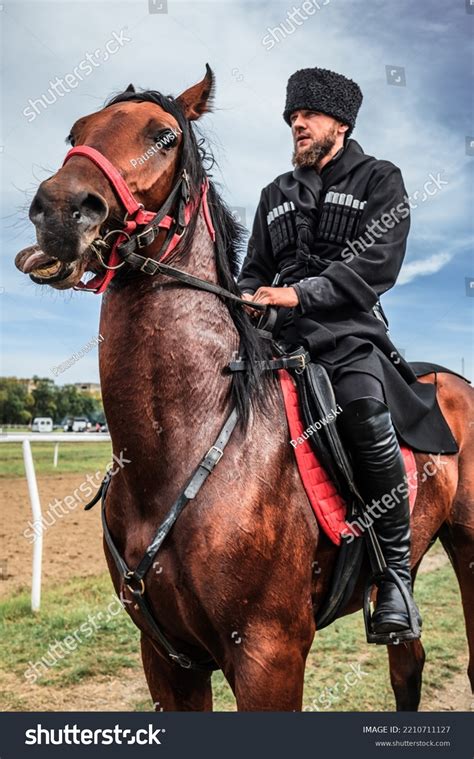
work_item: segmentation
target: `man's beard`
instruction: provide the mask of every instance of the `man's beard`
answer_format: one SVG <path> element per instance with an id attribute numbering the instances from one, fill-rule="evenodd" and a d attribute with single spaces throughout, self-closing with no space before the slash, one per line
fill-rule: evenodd
<path id="1" fill-rule="evenodd" d="M 328 134 L 320 141 L 313 140 L 308 148 L 298 151 L 296 146 L 295 146 L 292 157 L 292 165 L 298 168 L 305 167 L 312 167 L 317 168 L 321 160 L 329 154 L 333 148 L 336 142 L 336 131 L 335 131 Z"/>

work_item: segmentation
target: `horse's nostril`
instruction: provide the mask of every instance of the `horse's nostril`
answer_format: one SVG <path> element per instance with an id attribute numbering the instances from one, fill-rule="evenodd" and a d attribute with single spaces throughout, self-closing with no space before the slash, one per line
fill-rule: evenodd
<path id="1" fill-rule="evenodd" d="M 101 224 L 107 217 L 109 210 L 107 203 L 101 195 L 85 190 L 70 195 L 63 191 L 64 198 L 60 201 L 57 197 L 51 185 L 46 188 L 44 182 L 39 188 L 31 204 L 29 213 L 30 219 L 36 226 L 42 227 L 46 224 L 63 223 L 68 217 L 71 223 L 77 224 L 79 228 L 78 232 L 81 234 Z"/>
<path id="2" fill-rule="evenodd" d="M 40 217 L 44 212 L 44 208 L 43 204 L 37 193 L 30 206 L 29 212 L 29 216 L 30 220 L 34 223 L 40 219 Z"/>
<path id="3" fill-rule="evenodd" d="M 108 206 L 104 199 L 100 196 L 93 193 L 82 192 L 73 201 L 71 214 L 73 219 L 78 223 L 86 223 L 89 227 L 103 222 L 108 215 Z"/>

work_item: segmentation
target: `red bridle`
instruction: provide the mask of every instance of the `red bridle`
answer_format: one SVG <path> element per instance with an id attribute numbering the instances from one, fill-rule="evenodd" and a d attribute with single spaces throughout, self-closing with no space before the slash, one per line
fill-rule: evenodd
<path id="1" fill-rule="evenodd" d="M 117 271 L 125 262 L 121 259 L 117 250 L 118 246 L 125 241 L 129 240 L 138 227 L 147 226 L 157 217 L 157 211 L 146 211 L 142 205 L 136 201 L 127 184 L 119 172 L 107 158 L 94 148 L 87 146 L 79 146 L 71 149 L 64 158 L 63 167 L 73 156 L 80 156 L 88 158 L 100 169 L 111 185 L 126 211 L 123 221 L 123 228 L 110 231 L 103 239 L 112 234 L 116 236 L 107 264 L 107 270 L 104 275 L 98 274 L 86 283 L 80 282 L 75 289 L 94 291 L 97 294 L 104 292 Z M 189 200 L 184 209 L 184 222 L 186 227 L 201 200 L 203 213 L 211 239 L 215 241 L 215 233 L 210 214 L 207 201 L 208 182 L 207 177 L 201 188 L 200 198 Z M 160 262 L 168 257 L 176 247 L 183 235 L 183 231 L 172 236 L 165 250 L 160 257 Z M 156 225 L 164 230 L 169 230 L 175 222 L 173 216 L 167 214 Z M 188 176 L 183 174 L 186 182 Z"/>

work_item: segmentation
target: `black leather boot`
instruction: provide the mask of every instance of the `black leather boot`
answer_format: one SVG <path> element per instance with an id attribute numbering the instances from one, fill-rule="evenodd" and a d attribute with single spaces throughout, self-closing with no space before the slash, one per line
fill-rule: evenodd
<path id="1" fill-rule="evenodd" d="M 407 589 L 412 599 L 412 587 L 410 565 L 410 514 L 406 473 L 403 457 L 388 408 L 384 402 L 372 397 L 365 397 L 346 403 L 338 420 L 338 425 L 353 461 L 355 482 L 373 520 L 373 525 L 388 567 L 394 570 Z M 392 580 L 382 580 L 379 585 L 375 611 L 372 618 L 372 629 L 375 634 L 395 633 L 401 631 L 409 631 L 411 627 L 407 609 L 401 593 Z M 413 600 L 413 607 L 419 626 L 422 626 L 418 610 Z M 380 499 L 387 494 L 392 496 L 385 499 L 391 506 L 385 506 Z"/>

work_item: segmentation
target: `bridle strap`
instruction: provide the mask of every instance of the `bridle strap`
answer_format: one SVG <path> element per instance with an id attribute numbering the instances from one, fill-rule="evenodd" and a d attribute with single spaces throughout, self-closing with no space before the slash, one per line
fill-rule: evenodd
<path id="1" fill-rule="evenodd" d="M 107 178 L 124 206 L 128 215 L 133 216 L 144 206 L 138 203 L 130 191 L 127 184 L 119 172 L 106 157 L 94 148 L 87 146 L 78 146 L 71 149 L 64 158 L 63 167 L 73 156 L 79 156 L 86 157 L 96 165 Z"/>
<path id="2" fill-rule="evenodd" d="M 86 283 L 80 283 L 74 289 L 91 291 L 99 294 L 105 290 L 120 266 L 121 260 L 117 254 L 118 244 L 127 242 L 131 249 L 150 246 L 163 230 L 168 230 L 159 252 L 161 258 L 171 253 L 179 242 L 194 210 L 195 203 L 190 202 L 190 191 L 189 180 L 186 170 L 182 170 L 171 191 L 158 212 L 146 211 L 141 203 L 136 200 L 123 177 L 111 162 L 99 151 L 89 146 L 80 146 L 70 149 L 63 162 L 63 166 L 73 157 L 83 157 L 93 162 L 101 171 L 107 179 L 126 211 L 123 222 L 123 229 L 111 230 L 108 234 L 116 233 L 116 238 L 108 259 L 106 275 L 97 275 Z M 134 234 L 139 226 L 146 226 L 145 230 L 139 235 Z M 207 190 L 207 183 L 203 187 L 203 196 Z M 170 215 L 176 205 L 175 217 Z M 214 231 L 210 229 L 211 237 Z M 142 243 L 145 237 L 147 242 Z M 96 243 L 100 245 L 100 240 Z"/>
<path id="3" fill-rule="evenodd" d="M 78 156 L 85 157 L 95 164 L 102 172 L 108 180 L 127 212 L 127 217 L 133 217 L 143 210 L 143 205 L 137 202 L 121 174 L 105 156 L 94 148 L 87 146 L 78 146 L 73 148 L 67 153 L 63 162 L 63 167 L 73 156 Z M 142 223 L 148 223 L 149 219 L 141 219 L 135 219 L 137 224 Z M 149 212 L 143 212 L 147 215 L 154 216 Z"/>
<path id="4" fill-rule="evenodd" d="M 161 207 L 154 215 L 143 231 L 135 234 L 120 244 L 121 258 L 126 260 L 124 253 L 130 254 L 139 249 L 149 247 L 164 229 L 169 230 L 158 252 L 158 258 L 162 258 L 170 254 L 183 235 L 194 209 L 195 203 L 190 203 L 190 190 L 187 172 L 183 170 L 179 178 Z M 177 206 L 176 219 L 169 215 L 177 200 Z M 204 198 L 207 191 L 207 185 L 203 185 L 202 192 Z"/>
<path id="5" fill-rule="evenodd" d="M 86 157 L 97 166 L 108 180 L 126 210 L 124 222 L 126 226 L 124 231 L 131 232 L 138 226 L 152 224 L 156 228 L 162 222 L 169 229 L 174 219 L 168 215 L 172 208 L 177 196 L 181 191 L 181 198 L 185 206 L 189 201 L 189 183 L 186 171 L 182 171 L 174 186 L 158 212 L 146 211 L 141 203 L 135 199 L 123 177 L 110 161 L 102 154 L 94 148 L 87 146 L 78 146 L 70 150 L 64 159 L 63 166 L 74 156 Z M 183 209 L 179 208 L 180 221 L 184 222 Z M 130 222 L 133 228 L 130 228 Z"/>
<path id="6" fill-rule="evenodd" d="M 104 291 L 114 276 L 121 261 L 127 263 L 133 268 L 150 275 L 159 273 L 173 278 L 186 285 L 215 294 L 227 300 L 243 305 L 248 306 L 249 302 L 217 284 L 199 278 L 162 262 L 174 249 L 183 235 L 196 204 L 190 202 L 190 189 L 188 176 L 186 170 L 182 170 L 174 186 L 158 212 L 148 212 L 134 197 L 125 181 L 119 172 L 105 156 L 97 150 L 88 146 L 78 146 L 71 149 L 64 159 L 63 166 L 74 156 L 87 158 L 97 166 L 108 180 L 126 210 L 123 229 L 114 230 L 117 236 L 110 255 L 105 276 L 98 275 L 86 284 L 80 283 L 76 289 L 93 291 L 98 294 Z M 158 260 L 140 255 L 135 250 L 148 247 L 164 229 L 168 230 L 163 243 L 158 253 Z M 203 185 L 201 194 L 204 217 L 213 241 L 215 236 L 207 202 L 208 180 Z M 264 312 L 267 306 L 256 303 L 251 307 Z M 176 218 L 168 215 L 177 202 Z M 141 232 L 133 235 L 137 227 L 143 225 L 147 227 Z"/>
<path id="7" fill-rule="evenodd" d="M 258 303 L 252 303 L 236 295 L 230 291 L 212 282 L 200 278 L 154 259 L 148 258 L 135 253 L 129 253 L 123 256 L 123 259 L 129 263 L 132 267 L 150 275 L 162 274 L 177 280 L 183 284 L 208 292 L 215 294 L 227 300 L 263 311 L 267 309 L 266 305 Z M 118 254 L 122 257 L 122 250 L 126 245 L 117 247 Z"/>

